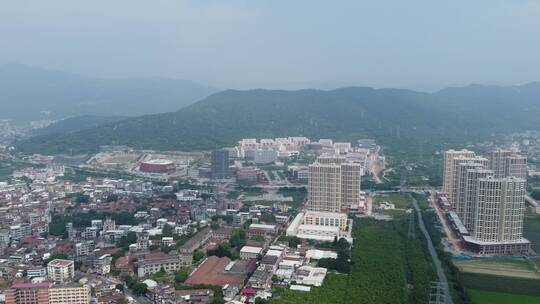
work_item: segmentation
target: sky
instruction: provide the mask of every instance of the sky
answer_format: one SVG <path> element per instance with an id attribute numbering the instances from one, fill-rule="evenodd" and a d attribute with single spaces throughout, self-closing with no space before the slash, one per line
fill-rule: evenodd
<path id="1" fill-rule="evenodd" d="M 0 64 L 17 63 L 101 77 L 159 76 L 186 79 L 221 88 L 254 88 L 328 87 L 346 85 L 367 85 L 381 87 L 431 88 L 475 83 L 508 85 L 540 81 L 540 1 L 534 0 L 409 0 L 337 1 L 297 0 L 247 1 L 167 0 L 82 0 L 13 1 L 3 0 L 0 11 Z"/>

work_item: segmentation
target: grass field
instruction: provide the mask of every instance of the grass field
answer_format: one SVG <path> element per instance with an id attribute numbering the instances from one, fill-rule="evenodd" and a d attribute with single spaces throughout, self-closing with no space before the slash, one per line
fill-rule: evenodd
<path id="1" fill-rule="evenodd" d="M 540 279 L 531 279 L 502 276 L 464 272 L 459 272 L 459 279 L 463 286 L 468 290 L 470 289 L 487 291 L 504 293 L 525 295 L 540 296 Z"/>
<path id="2" fill-rule="evenodd" d="M 410 208 L 411 199 L 410 198 L 409 194 L 403 193 L 390 193 L 388 194 L 383 194 L 375 196 L 373 205 L 376 206 L 383 202 L 388 202 L 394 204 L 396 209 L 405 209 Z"/>
<path id="3" fill-rule="evenodd" d="M 471 298 L 473 304 L 540 304 L 540 296 L 530 296 L 515 294 L 511 294 L 485 291 L 481 290 L 468 290 L 468 293 Z"/>
<path id="4" fill-rule="evenodd" d="M 533 262 L 525 259 L 518 259 L 514 260 L 486 260 L 458 261 L 454 264 L 463 272 L 494 275 L 532 279 L 540 279 L 540 273 Z"/>
<path id="5" fill-rule="evenodd" d="M 524 237 L 531 241 L 532 248 L 537 252 L 540 252 L 540 215 L 527 210 L 524 220 L 524 225 L 523 229 Z"/>

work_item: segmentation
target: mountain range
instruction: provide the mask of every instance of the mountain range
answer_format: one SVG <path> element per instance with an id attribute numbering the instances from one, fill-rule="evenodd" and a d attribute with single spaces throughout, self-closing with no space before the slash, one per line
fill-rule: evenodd
<path id="1" fill-rule="evenodd" d="M 306 136 L 310 138 L 332 138 L 336 140 L 353 140 L 364 137 L 373 137 L 384 145 L 405 147 L 436 144 L 463 143 L 472 140 L 486 139 L 498 134 L 536 128 L 540 122 L 540 82 L 517 86 L 488 86 L 474 85 L 458 88 L 449 88 L 431 94 L 399 89 L 376 89 L 364 87 L 351 87 L 332 90 L 306 90 L 290 91 L 257 89 L 245 91 L 229 90 L 216 93 L 178 111 L 130 118 L 109 123 L 96 127 L 60 135 L 56 134 L 39 136 L 15 143 L 18 150 L 29 153 L 62 153 L 69 151 L 80 153 L 96 151 L 100 145 L 123 144 L 138 148 L 168 150 L 185 150 L 208 149 L 233 145 L 241 138 L 292 136 Z"/>
<path id="2" fill-rule="evenodd" d="M 216 89 L 189 81 L 167 78 L 148 77 L 142 78 L 102 78 L 85 76 L 16 64 L 0 65 L 0 105 L 2 109 L 0 113 L 0 119 L 10 119 L 16 121 L 28 121 L 42 118 L 53 119 L 59 119 L 81 115 L 134 116 L 174 111 L 191 104 L 216 92 Z"/>

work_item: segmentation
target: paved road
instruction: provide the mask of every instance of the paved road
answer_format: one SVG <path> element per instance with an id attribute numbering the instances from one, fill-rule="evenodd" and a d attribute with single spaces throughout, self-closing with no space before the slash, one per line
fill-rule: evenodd
<path id="1" fill-rule="evenodd" d="M 438 281 L 444 286 L 446 298 L 445 304 L 449 304 L 454 304 L 453 303 L 448 286 L 448 281 L 444 272 L 442 265 L 435 249 L 433 243 L 425 226 L 422 216 L 421 211 L 416 200 L 413 198 L 412 204 L 417 214 L 419 228 L 424 235 L 427 241 L 428 249 L 429 252 L 435 265 L 438 278 Z"/>

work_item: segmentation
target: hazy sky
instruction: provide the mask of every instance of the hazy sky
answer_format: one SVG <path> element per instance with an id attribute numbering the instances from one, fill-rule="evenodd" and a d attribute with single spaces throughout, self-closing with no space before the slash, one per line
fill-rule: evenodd
<path id="1" fill-rule="evenodd" d="M 113 77 L 136 76 L 163 76 L 187 79 L 222 87 L 284 86 L 294 84 L 353 84 L 409 87 L 479 83 L 515 84 L 540 80 L 540 0 L 445 0 L 301 1 L 295 0 L 281 1 L 127 0 L 19 0 L 13 1 L 3 0 L 0 9 L 0 64 L 14 62 L 92 75 Z"/>

